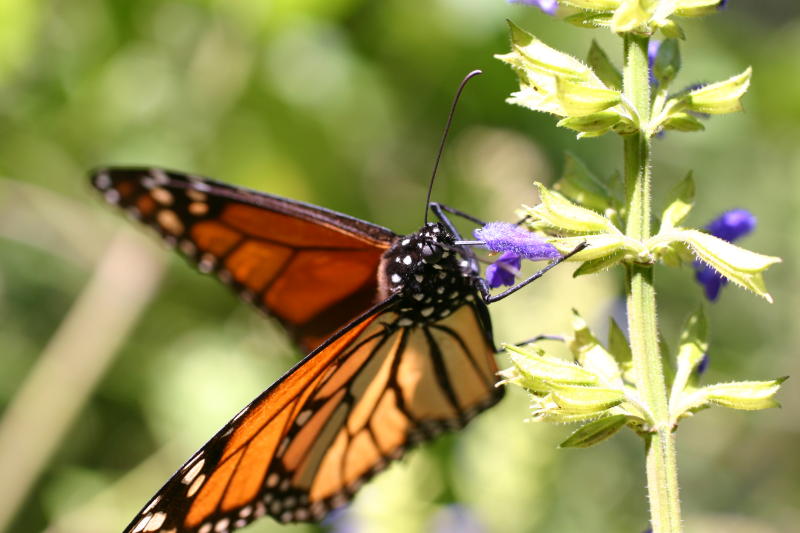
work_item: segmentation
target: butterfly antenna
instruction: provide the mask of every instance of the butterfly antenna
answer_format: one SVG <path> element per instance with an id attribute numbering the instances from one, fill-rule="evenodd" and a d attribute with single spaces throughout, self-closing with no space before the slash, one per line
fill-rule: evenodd
<path id="1" fill-rule="evenodd" d="M 428 216 L 431 197 L 433 185 L 446 141 L 460 96 L 468 81 L 478 75 L 482 74 L 482 70 L 474 70 L 466 75 L 460 84 L 452 103 L 435 161 L 427 193 L 425 212 L 424 216 L 425 226 L 428 222 Z"/>

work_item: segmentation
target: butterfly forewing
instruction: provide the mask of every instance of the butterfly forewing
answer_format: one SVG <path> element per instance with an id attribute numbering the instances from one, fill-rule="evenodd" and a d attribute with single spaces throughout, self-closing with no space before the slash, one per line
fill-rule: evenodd
<path id="1" fill-rule="evenodd" d="M 379 301 L 376 272 L 382 255 L 397 236 L 388 229 L 318 207 L 157 168 L 99 169 L 92 176 L 93 185 L 102 192 L 107 201 L 124 209 L 132 216 L 155 228 L 167 243 L 175 247 L 203 272 L 212 273 L 235 290 L 246 300 L 279 319 L 295 339 L 307 350 L 313 349 L 344 325 Z"/>
<path id="2" fill-rule="evenodd" d="M 127 528 L 126 533 L 154 532 L 203 533 L 232 531 L 265 514 L 284 522 L 319 520 L 332 509 L 348 501 L 361 484 L 417 443 L 431 438 L 443 431 L 461 428 L 476 414 L 497 402 L 502 395 L 496 384 L 493 344 L 482 326 L 481 304 L 465 302 L 445 317 L 420 326 L 402 327 L 401 301 L 394 297 L 374 311 L 363 316 L 298 364 L 231 421 L 175 474 Z"/>

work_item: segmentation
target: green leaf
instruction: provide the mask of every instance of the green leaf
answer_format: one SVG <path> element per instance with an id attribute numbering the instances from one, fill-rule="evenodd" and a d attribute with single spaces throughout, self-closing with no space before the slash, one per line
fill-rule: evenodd
<path id="1" fill-rule="evenodd" d="M 602 181 L 587 168 L 584 163 L 568 152 L 565 157 L 564 170 L 562 176 L 553 188 L 564 196 L 582 206 L 602 213 L 612 204 L 611 193 Z"/>
<path id="2" fill-rule="evenodd" d="M 602 82 L 607 86 L 618 90 L 622 90 L 622 75 L 615 65 L 611 62 L 606 53 L 595 40 L 593 40 L 588 53 L 587 61 L 589 65 Z"/>
<path id="3" fill-rule="evenodd" d="M 681 57 L 677 39 L 666 39 L 661 43 L 653 65 L 653 73 L 662 88 L 668 86 L 675 78 L 681 67 Z"/>
<path id="4" fill-rule="evenodd" d="M 749 86 L 752 70 L 749 66 L 744 72 L 731 78 L 696 89 L 679 98 L 684 107 L 696 112 L 712 114 L 720 114 L 736 112 L 742 109 L 740 100 Z"/>
<path id="5" fill-rule="evenodd" d="M 609 342 L 608 340 L 609 351 L 619 363 L 624 363 L 632 360 L 632 352 L 628 341 L 624 333 L 612 317 L 609 324 Z"/>
<path id="6" fill-rule="evenodd" d="M 597 444 L 611 437 L 626 425 L 629 416 L 620 414 L 604 417 L 586 424 L 577 430 L 558 446 L 561 448 L 567 448 L 571 447 L 584 448 Z"/>
<path id="7" fill-rule="evenodd" d="M 662 230 L 668 230 L 677 226 L 682 222 L 692 209 L 695 195 L 695 186 L 691 170 L 687 175 L 673 190 L 669 197 L 675 198 L 663 212 L 661 226 Z"/>

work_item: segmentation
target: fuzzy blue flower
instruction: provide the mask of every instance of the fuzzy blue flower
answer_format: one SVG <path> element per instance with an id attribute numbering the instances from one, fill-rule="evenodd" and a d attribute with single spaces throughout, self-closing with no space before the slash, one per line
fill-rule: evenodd
<path id="1" fill-rule="evenodd" d="M 501 255 L 499 259 L 486 268 L 485 275 L 487 282 L 490 288 L 497 288 L 503 286 L 511 286 L 515 284 L 515 279 L 521 268 L 521 257 L 513 252 L 506 252 Z"/>
<path id="2" fill-rule="evenodd" d="M 513 285 L 516 276 L 519 272 L 522 258 L 534 261 L 549 260 L 560 258 L 561 254 L 556 248 L 538 236 L 516 225 L 503 222 L 492 222 L 474 231 L 474 235 L 490 250 L 502 254 L 495 263 L 487 267 L 485 275 L 490 288 Z"/>
<path id="3" fill-rule="evenodd" d="M 733 242 L 751 232 L 756 227 L 756 217 L 744 209 L 735 209 L 726 212 L 710 222 L 706 227 L 708 233 L 729 242 Z M 696 279 L 704 288 L 706 298 L 710 301 L 714 301 L 718 298 L 721 288 L 727 284 L 727 280 L 713 268 L 699 261 L 695 261 Z"/>
<path id="4" fill-rule="evenodd" d="M 547 14 L 552 15 L 556 13 L 558 6 L 557 0 L 509 0 L 510 3 L 515 3 L 538 7 L 542 11 Z"/>
<path id="5" fill-rule="evenodd" d="M 491 222 L 473 232 L 475 237 L 483 242 L 488 249 L 494 252 L 512 252 L 521 257 L 534 261 L 549 260 L 561 257 L 560 252 L 553 246 L 535 234 L 530 232 L 519 226 L 504 222 Z"/>

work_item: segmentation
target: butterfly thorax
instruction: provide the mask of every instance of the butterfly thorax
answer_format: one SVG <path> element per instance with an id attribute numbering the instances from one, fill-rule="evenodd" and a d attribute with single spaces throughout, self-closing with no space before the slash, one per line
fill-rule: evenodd
<path id="1" fill-rule="evenodd" d="M 430 223 L 416 232 L 399 238 L 384 255 L 379 273 L 379 283 L 384 295 L 398 294 L 401 298 L 399 325 L 409 326 L 443 318 L 462 305 L 465 300 L 473 300 L 478 294 L 470 261 L 461 255 L 452 235 L 441 223 Z"/>

